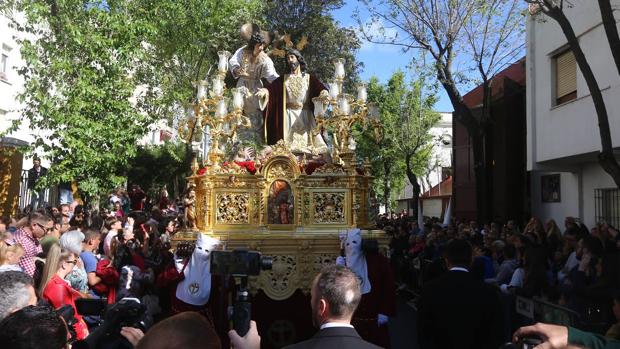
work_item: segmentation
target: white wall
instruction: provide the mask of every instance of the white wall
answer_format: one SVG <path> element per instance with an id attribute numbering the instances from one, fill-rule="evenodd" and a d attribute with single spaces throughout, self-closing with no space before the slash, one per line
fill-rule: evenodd
<path id="1" fill-rule="evenodd" d="M 561 172 L 560 183 L 561 189 L 560 198 L 561 202 L 547 203 L 543 203 L 541 197 L 541 175 L 557 174 L 559 172 L 535 172 L 531 174 L 531 203 L 532 215 L 538 217 L 543 223 L 548 219 L 553 218 L 560 227 L 563 227 L 564 218 L 567 216 L 580 217 L 579 206 L 579 173 Z"/>
<path id="2" fill-rule="evenodd" d="M 577 76 L 577 99 L 558 106 L 554 103 L 554 71 L 553 56 L 567 46 L 566 39 L 555 21 L 530 18 L 527 22 L 528 39 L 526 68 L 527 73 L 528 149 L 528 170 L 537 169 L 536 162 L 545 161 L 581 154 L 599 151 L 601 147 L 596 114 L 587 86 L 579 70 Z M 606 102 L 614 147 L 620 147 L 620 81 L 620 76 L 617 71 L 607 42 L 598 7 L 595 2 L 575 2 L 573 7 L 564 10 L 571 22 L 599 84 Z M 620 6 L 620 0 L 613 0 L 611 6 Z"/>

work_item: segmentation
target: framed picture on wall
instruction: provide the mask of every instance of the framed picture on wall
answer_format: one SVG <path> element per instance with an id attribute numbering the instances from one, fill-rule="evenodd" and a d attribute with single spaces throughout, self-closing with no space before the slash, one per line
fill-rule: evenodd
<path id="1" fill-rule="evenodd" d="M 552 175 L 545 175 L 541 176 L 541 198 L 543 203 L 561 202 L 561 174 L 554 174 Z"/>

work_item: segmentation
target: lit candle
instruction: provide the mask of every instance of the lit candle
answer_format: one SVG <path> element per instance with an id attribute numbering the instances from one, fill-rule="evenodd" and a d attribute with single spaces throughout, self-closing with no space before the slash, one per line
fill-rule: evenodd
<path id="1" fill-rule="evenodd" d="M 220 96 L 223 94 L 224 84 L 223 80 L 219 77 L 217 76 L 213 78 L 212 86 L 212 90 L 215 96 Z"/>
<path id="2" fill-rule="evenodd" d="M 207 89 L 208 84 L 206 80 L 202 80 L 198 82 L 197 87 L 197 99 L 200 100 L 206 97 Z"/>
<path id="3" fill-rule="evenodd" d="M 343 58 L 338 58 L 333 61 L 334 67 L 335 67 L 334 78 L 342 80 L 345 76 L 344 63 L 345 62 Z"/>
<path id="4" fill-rule="evenodd" d="M 365 103 L 367 99 L 367 88 L 366 84 L 362 83 L 361 83 L 357 85 L 357 98 L 359 102 Z"/>
<path id="5" fill-rule="evenodd" d="M 230 91 L 232 91 L 233 100 L 232 98 L 233 109 L 238 111 L 242 109 L 244 105 L 243 91 L 242 88 L 234 88 Z"/>
<path id="6" fill-rule="evenodd" d="M 228 60 L 231 54 L 227 51 L 219 51 L 218 54 L 219 58 L 218 67 L 218 71 L 221 73 L 226 73 L 228 69 Z"/>
<path id="7" fill-rule="evenodd" d="M 316 97 L 312 99 L 312 101 L 314 105 L 314 112 L 315 116 L 321 117 L 323 116 L 325 112 L 324 107 L 324 102 L 322 98 L 320 97 Z"/>

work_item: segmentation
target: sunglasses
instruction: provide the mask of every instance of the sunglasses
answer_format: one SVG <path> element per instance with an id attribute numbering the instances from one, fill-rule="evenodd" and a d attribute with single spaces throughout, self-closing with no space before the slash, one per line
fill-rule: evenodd
<path id="1" fill-rule="evenodd" d="M 53 231 L 54 229 L 54 227 L 53 226 L 48 228 L 42 225 L 43 224 L 35 223 L 37 225 L 42 229 L 47 232 Z"/>
<path id="2" fill-rule="evenodd" d="M 73 265 L 77 264 L 77 260 L 73 260 L 71 261 L 66 261 L 66 263 L 75 264 Z"/>

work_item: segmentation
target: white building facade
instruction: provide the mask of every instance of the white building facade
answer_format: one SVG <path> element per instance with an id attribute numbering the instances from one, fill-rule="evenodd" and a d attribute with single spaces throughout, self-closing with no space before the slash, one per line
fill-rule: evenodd
<path id="1" fill-rule="evenodd" d="M 429 171 L 418 179 L 421 189 L 421 194 L 438 185 L 451 172 L 452 166 L 452 112 L 439 112 L 441 119 L 429 132 L 433 137 L 434 144 L 432 154 L 428 166 Z M 412 211 L 412 207 L 408 203 L 413 194 L 412 186 L 407 178 L 404 190 L 399 195 L 397 200 L 398 204 L 397 208 L 398 212 L 405 210 L 409 210 L 409 215 L 418 215 Z M 438 200 L 426 200 L 423 204 L 424 215 L 440 217 L 442 212 L 441 198 Z"/>
<path id="2" fill-rule="evenodd" d="M 542 21 L 535 16 L 527 19 L 527 56 L 526 60 L 527 92 L 527 169 L 530 173 L 531 193 L 531 213 L 543 220 L 553 218 L 561 227 L 566 216 L 579 217 L 589 228 L 599 221 L 605 221 L 616 226 L 620 225 L 620 194 L 612 179 L 597 163 L 597 155 L 601 148 L 597 117 L 589 91 L 559 26 L 554 20 L 548 18 Z M 586 2 L 573 2 L 573 6 L 563 9 L 574 29 L 597 80 L 605 101 L 609 117 L 613 146 L 619 159 L 620 148 L 620 76 L 615 66 L 602 24 L 598 4 Z M 620 5 L 620 0 L 611 0 L 614 8 Z"/>

